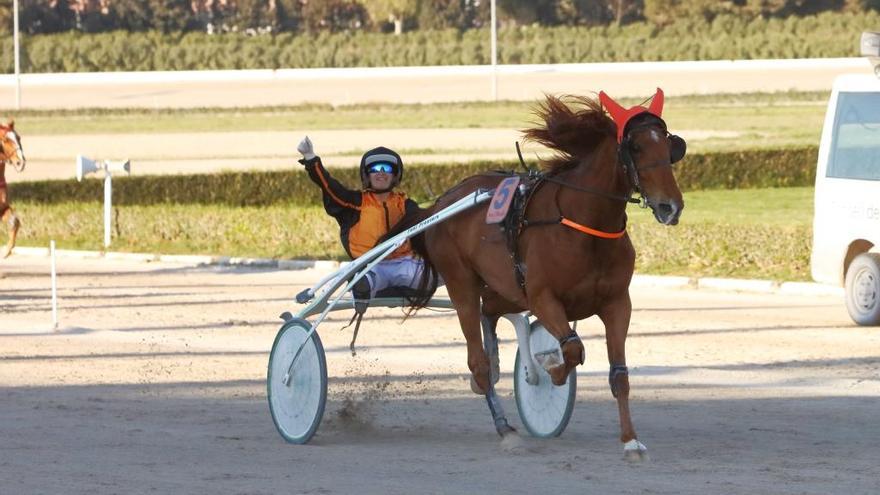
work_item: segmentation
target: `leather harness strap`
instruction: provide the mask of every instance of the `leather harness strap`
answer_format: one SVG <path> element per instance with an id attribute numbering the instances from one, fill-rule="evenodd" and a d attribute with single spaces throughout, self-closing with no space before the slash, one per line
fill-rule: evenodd
<path id="1" fill-rule="evenodd" d="M 605 239 L 617 239 L 626 234 L 626 226 L 620 232 L 607 232 L 585 226 L 561 215 L 555 220 L 529 220 L 525 218 L 525 211 L 530 201 L 539 188 L 546 182 L 551 182 L 545 174 L 538 173 L 520 174 L 523 179 L 516 191 L 512 202 L 506 216 L 500 225 L 507 238 L 508 249 L 513 261 L 516 280 L 520 287 L 525 291 L 526 266 L 519 257 L 517 241 L 521 232 L 526 228 L 531 226 L 560 224 L 586 234 Z M 626 197 L 619 197 L 620 200 Z"/>
<path id="2" fill-rule="evenodd" d="M 525 292 L 525 278 L 526 268 L 519 256 L 518 243 L 519 236 L 524 228 L 530 224 L 525 218 L 525 212 L 532 198 L 543 182 L 545 178 L 544 174 L 531 172 L 526 174 L 520 174 L 521 182 L 515 193 L 506 217 L 501 224 L 502 229 L 505 233 L 509 252 L 513 261 L 515 277 L 521 289 Z"/>

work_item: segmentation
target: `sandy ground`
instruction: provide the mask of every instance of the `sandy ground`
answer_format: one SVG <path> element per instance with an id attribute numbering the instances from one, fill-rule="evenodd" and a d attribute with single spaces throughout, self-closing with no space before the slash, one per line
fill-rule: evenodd
<path id="1" fill-rule="evenodd" d="M 106 107 L 183 108 L 293 105 L 318 102 L 340 105 L 375 102 L 422 103 L 491 100 L 530 100 L 540 98 L 543 93 L 562 93 L 579 94 L 600 89 L 612 90 L 615 97 L 650 95 L 659 86 L 669 95 L 677 95 L 796 90 L 805 91 L 829 90 L 835 77 L 843 73 L 871 73 L 871 64 L 866 60 L 855 67 L 848 63 L 808 67 L 791 67 L 785 62 L 749 68 L 720 67 L 716 65 L 620 64 L 601 64 L 585 71 L 564 65 L 551 66 L 538 72 L 500 72 L 494 82 L 491 74 L 450 74 L 377 76 L 374 71 L 366 70 L 360 75 L 265 79 L 241 77 L 236 80 L 191 81 L 184 78 L 163 82 L 85 82 L 66 84 L 43 84 L 26 77 L 22 78 L 20 97 L 21 109 Z M 16 88 L 14 78 L 0 80 L 0 107 L 16 108 Z"/>
<path id="2" fill-rule="evenodd" d="M 265 380 L 268 354 L 283 311 L 296 309 L 292 296 L 322 276 L 322 271 L 287 271 L 59 258 L 59 329 L 51 330 L 49 260 L 18 255 L 0 263 L 0 492 L 12 494 L 217 493 L 403 494 L 420 493 L 564 493 L 875 494 L 880 483 L 874 450 L 880 433 L 876 417 L 880 395 L 880 331 L 853 326 L 837 298 L 646 288 L 634 289 L 634 317 L 628 344 L 635 426 L 652 459 L 635 465 L 622 461 L 615 405 L 608 390 L 603 333 L 595 320 L 580 323 L 589 359 L 579 370 L 577 404 L 569 427 L 558 439 L 540 440 L 528 437 L 523 427 L 519 446 L 503 445 L 495 433 L 484 401 L 469 392 L 463 339 L 452 314 L 427 312 L 402 324 L 397 310 L 373 310 L 361 330 L 357 358 L 348 353 L 349 331 L 340 331 L 349 315 L 337 312 L 321 328 L 330 373 L 329 400 L 321 428 L 308 446 L 287 445 L 275 431 L 267 406 Z M 512 396 L 513 330 L 502 326 L 500 393 L 513 425 L 521 426 Z"/>

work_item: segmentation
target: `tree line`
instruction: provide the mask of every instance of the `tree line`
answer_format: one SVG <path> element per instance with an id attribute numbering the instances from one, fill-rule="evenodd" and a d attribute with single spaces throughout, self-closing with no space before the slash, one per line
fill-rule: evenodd
<path id="1" fill-rule="evenodd" d="M 488 26 L 490 17 L 490 0 L 20 0 L 20 31 L 27 34 L 46 34 L 72 31 L 95 33 L 119 30 L 132 31 L 188 32 L 197 31 L 210 33 L 241 32 L 252 34 L 285 32 L 300 33 L 331 32 L 379 32 L 400 34 L 406 31 L 452 29 L 463 31 Z M 827 12 L 862 12 L 880 9 L 880 0 L 497 0 L 497 16 L 501 27 L 530 25 L 549 26 L 593 26 L 622 25 L 645 22 L 659 26 L 671 24 L 680 19 L 702 19 L 709 22 L 721 15 L 755 18 L 806 16 Z M 0 0 L 0 30 L 12 31 L 12 0 Z"/>

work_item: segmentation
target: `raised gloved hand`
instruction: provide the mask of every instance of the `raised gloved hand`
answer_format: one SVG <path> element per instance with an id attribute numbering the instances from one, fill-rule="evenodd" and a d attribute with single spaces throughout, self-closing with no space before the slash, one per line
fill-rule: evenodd
<path id="1" fill-rule="evenodd" d="M 313 145 L 311 141 L 308 136 L 305 136 L 299 144 L 298 143 L 297 149 L 302 155 L 305 161 L 311 160 L 317 156 L 314 152 Z"/>

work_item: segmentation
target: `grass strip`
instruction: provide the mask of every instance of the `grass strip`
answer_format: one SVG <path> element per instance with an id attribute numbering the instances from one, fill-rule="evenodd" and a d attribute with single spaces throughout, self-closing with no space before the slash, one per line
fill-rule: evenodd
<path id="1" fill-rule="evenodd" d="M 776 189 L 756 189 L 741 191 L 696 191 L 685 194 L 686 207 L 680 225 L 673 227 L 660 226 L 648 211 L 630 207 L 629 231 L 638 254 L 637 273 L 772 279 L 777 280 L 809 280 L 813 188 L 808 187 Z M 336 224 L 317 206 L 272 205 L 263 207 L 250 206 L 157 204 L 115 207 L 113 251 L 171 254 L 201 254 L 288 259 L 346 259 L 339 242 Z M 48 246 L 50 239 L 55 239 L 59 249 L 101 250 L 103 237 L 102 206 L 99 202 L 47 204 L 21 201 L 15 205 L 23 222 L 20 238 L 21 246 Z"/>

